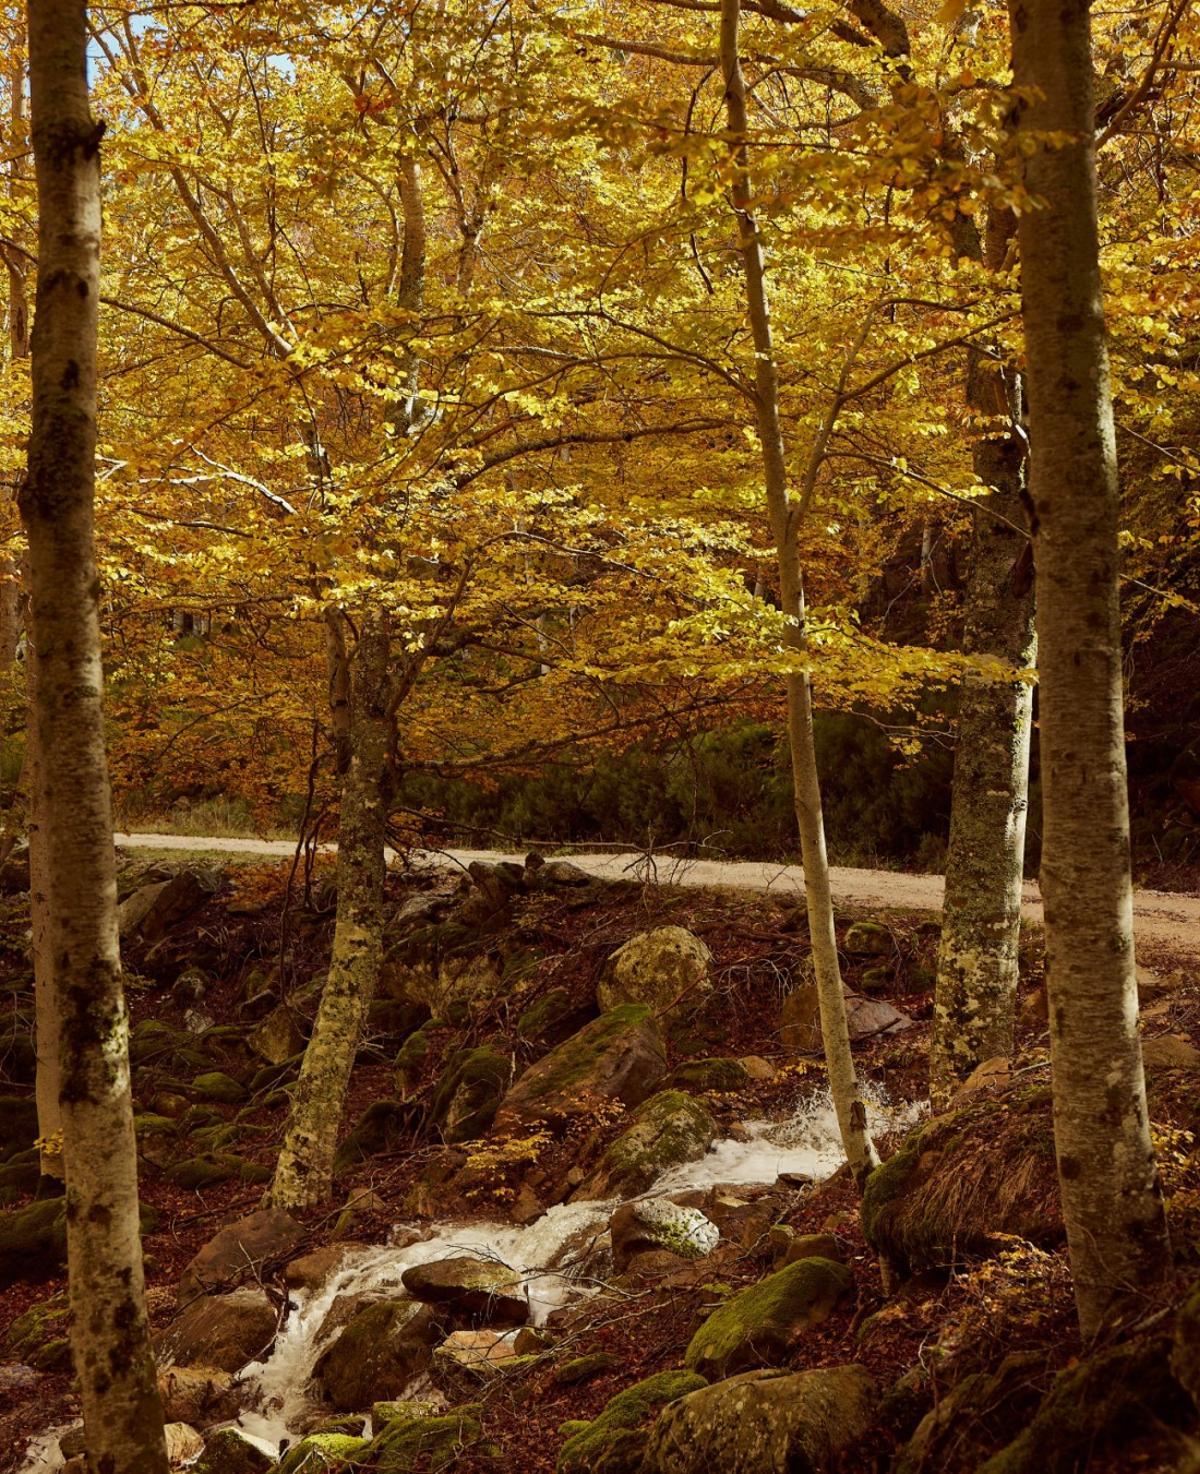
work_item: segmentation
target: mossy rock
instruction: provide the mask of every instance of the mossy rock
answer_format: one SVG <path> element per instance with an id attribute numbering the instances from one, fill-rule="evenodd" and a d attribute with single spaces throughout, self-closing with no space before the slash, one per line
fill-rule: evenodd
<path id="1" fill-rule="evenodd" d="M 185 1189 L 196 1190 L 234 1180 L 246 1182 L 264 1182 L 271 1178 L 271 1170 L 267 1166 L 252 1162 L 238 1155 L 221 1152 L 209 1152 L 184 1160 L 165 1169 L 164 1176 L 174 1184 Z"/>
<path id="2" fill-rule="evenodd" d="M 5 1339 L 5 1347 L 12 1359 L 45 1372 L 71 1371 L 71 1355 L 68 1336 L 70 1314 L 65 1295 L 60 1295 L 30 1307 L 13 1321 Z"/>
<path id="3" fill-rule="evenodd" d="M 247 1093 L 246 1088 L 231 1076 L 221 1071 L 208 1071 L 194 1076 L 189 1088 L 192 1094 L 201 1099 L 211 1100 L 227 1104 L 239 1104 L 245 1100 Z"/>
<path id="4" fill-rule="evenodd" d="M 633 1474 L 641 1467 L 645 1427 L 662 1408 L 705 1385 L 703 1378 L 688 1370 L 664 1371 L 644 1380 L 611 1398 L 598 1417 L 570 1436 L 560 1451 L 556 1464 L 556 1474 Z"/>
<path id="5" fill-rule="evenodd" d="M 702 1105 L 687 1093 L 669 1089 L 653 1096 L 634 1111 L 628 1126 L 606 1149 L 594 1170 L 573 1195 L 581 1199 L 629 1198 L 646 1191 L 665 1170 L 703 1158 L 716 1136 L 716 1124 Z"/>
<path id="6" fill-rule="evenodd" d="M 940 1397 L 936 1405 L 922 1417 L 895 1461 L 894 1474 L 925 1474 L 934 1469 L 940 1474 L 972 1474 L 988 1456 L 1010 1441 L 1028 1423 L 1040 1403 L 1049 1376 L 1044 1352 L 1021 1352 L 1006 1357 L 994 1372 L 983 1371 L 967 1375 Z M 894 1404 L 888 1410 L 892 1417 L 903 1410 Z"/>
<path id="7" fill-rule="evenodd" d="M 395 1299 L 366 1304 L 355 1312 L 340 1335 L 318 1360 L 314 1371 L 334 1409 L 353 1412 L 366 1406 L 381 1394 L 398 1394 L 430 1365 L 433 1348 L 442 1337 L 430 1308 L 410 1300 Z"/>
<path id="8" fill-rule="evenodd" d="M 628 1004 L 612 1009 L 585 1026 L 524 1072 L 503 1099 L 497 1118 L 503 1121 L 556 1120 L 590 1112 L 597 1098 L 616 1099 L 633 1108 L 652 1095 L 666 1074 L 665 1041 L 651 1009 L 645 1004 Z"/>
<path id="9" fill-rule="evenodd" d="M 35 1193 L 41 1181 L 41 1158 L 37 1147 L 30 1147 L 26 1151 L 16 1154 L 0 1167 L 0 1204 L 8 1204 L 17 1200 L 21 1195 Z"/>
<path id="10" fill-rule="evenodd" d="M 0 1162 L 7 1162 L 32 1146 L 38 1134 L 36 1105 L 34 1099 L 4 1094 L 0 1099 Z"/>
<path id="11" fill-rule="evenodd" d="M 1193 1410 L 1171 1370 L 1171 1341 L 1160 1337 L 1140 1340 L 1109 1348 L 1058 1374 L 1031 1421 L 1013 1442 L 978 1467 L 977 1474 L 1075 1474 L 1093 1455 L 1114 1451 L 1141 1435 L 1157 1421 L 1176 1426 L 1192 1418 Z"/>
<path id="12" fill-rule="evenodd" d="M 452 1144 L 473 1140 L 483 1135 L 491 1124 L 510 1080 L 512 1071 L 509 1059 L 486 1046 L 459 1050 L 451 1055 L 435 1089 L 430 1109 L 432 1121 L 442 1127 L 445 1142 Z"/>
<path id="13" fill-rule="evenodd" d="M 395 1100 L 382 1100 L 371 1103 L 362 1114 L 337 1151 L 334 1162 L 335 1173 L 339 1174 L 359 1163 L 396 1148 L 401 1144 L 420 1118 L 420 1110 L 411 1103 Z"/>
<path id="14" fill-rule="evenodd" d="M 397 1054 L 395 1064 L 397 1089 L 404 1092 L 413 1088 L 420 1079 L 435 1050 L 441 1042 L 437 1036 L 445 1033 L 447 1026 L 442 1018 L 431 1018 L 408 1037 Z"/>
<path id="15" fill-rule="evenodd" d="M 739 1059 L 718 1057 L 684 1061 L 672 1071 L 666 1083 L 668 1088 L 719 1093 L 733 1093 L 746 1088 L 750 1081 L 750 1075 Z"/>
<path id="16" fill-rule="evenodd" d="M 434 1416 L 441 1410 L 438 1403 L 418 1400 L 385 1400 L 373 1402 L 371 1412 L 372 1426 L 377 1429 L 381 1429 L 388 1424 L 399 1420 L 410 1421 L 416 1418 Z"/>
<path id="17" fill-rule="evenodd" d="M 553 1373 L 554 1382 L 561 1385 L 575 1385 L 620 1365 L 620 1358 L 613 1353 L 598 1351 L 572 1358 L 556 1367 Z"/>
<path id="18" fill-rule="evenodd" d="M 0 1284 L 8 1284 L 18 1280 L 39 1280 L 53 1276 L 66 1267 L 66 1227 L 65 1198 L 57 1197 L 36 1202 L 15 1211 L 0 1213 Z"/>
<path id="19" fill-rule="evenodd" d="M 376 997 L 372 1002 L 368 1011 L 366 1030 L 367 1035 L 376 1039 L 405 1041 L 426 1022 L 430 1019 L 430 1011 L 427 1005 L 384 997 Z"/>
<path id="20" fill-rule="evenodd" d="M 895 950 L 895 943 L 891 932 L 884 924 L 871 921 L 860 921 L 852 924 L 846 931 L 843 941 L 843 948 L 848 955 L 854 957 L 882 957 L 891 956 Z"/>
<path id="21" fill-rule="evenodd" d="M 414 1474 L 418 1470 L 432 1474 L 452 1468 L 468 1451 L 478 1457 L 487 1453 L 477 1407 L 468 1405 L 442 1415 L 399 1418 L 389 1422 L 361 1455 L 364 1465 L 380 1474 Z"/>
<path id="22" fill-rule="evenodd" d="M 845 1265 L 821 1257 L 796 1261 L 736 1295 L 712 1313 L 694 1335 L 685 1354 L 685 1365 L 712 1381 L 746 1369 L 782 1365 L 806 1330 L 827 1320 L 842 1300 L 854 1291 L 854 1277 Z"/>
<path id="23" fill-rule="evenodd" d="M 519 1038 L 528 1043 L 549 1042 L 558 1043 L 572 1031 L 572 1025 L 579 1026 L 587 1020 L 587 1013 L 582 1013 L 566 988 L 556 986 L 520 1014 L 515 1028 Z"/>
<path id="24" fill-rule="evenodd" d="M 1056 1247 L 1064 1237 L 1056 1169 L 1048 1087 L 1033 1087 L 1018 1095 L 979 1101 L 926 1122 L 908 1137 L 899 1151 L 868 1177 L 861 1205 L 861 1223 L 866 1239 L 898 1273 L 951 1266 L 961 1255 L 985 1255 L 999 1251 L 1014 1236 L 1044 1247 Z"/>
<path id="25" fill-rule="evenodd" d="M 339 1471 L 360 1466 L 362 1456 L 370 1445 L 370 1439 L 336 1432 L 324 1432 L 306 1436 L 290 1449 L 275 1468 L 272 1474 L 335 1474 Z"/>
<path id="26" fill-rule="evenodd" d="M 233 1427 L 223 1427 L 207 1435 L 203 1454 L 199 1462 L 191 1466 L 194 1474 L 268 1474 L 274 1467 L 274 1460 L 246 1438 L 239 1430 Z"/>
<path id="27" fill-rule="evenodd" d="M 224 1118 L 219 1110 L 212 1106 L 193 1104 L 177 1119 L 180 1132 L 186 1136 L 207 1126 L 223 1123 Z"/>
<path id="28" fill-rule="evenodd" d="M 634 935 L 606 960 L 597 992 L 597 1002 L 603 1010 L 627 1004 L 649 1004 L 657 1014 L 693 1012 L 702 1007 L 713 988 L 709 972 L 712 956 L 706 944 L 684 927 L 669 925 Z"/>

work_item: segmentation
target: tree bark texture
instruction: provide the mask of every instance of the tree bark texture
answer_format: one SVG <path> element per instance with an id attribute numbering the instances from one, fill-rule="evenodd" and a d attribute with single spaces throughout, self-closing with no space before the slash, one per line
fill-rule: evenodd
<path id="1" fill-rule="evenodd" d="M 1031 141 L 1024 177 L 1033 205 L 1021 214 L 1019 233 L 1028 383 L 1040 670 L 1040 720 L 1044 821 L 1041 881 L 1044 900 L 1056 1151 L 1078 1314 L 1085 1341 L 1135 1315 L 1169 1263 L 1166 1227 L 1148 1121 L 1140 1047 L 1133 942 L 1118 583 L 1118 483 L 1099 262 L 1089 12 L 1085 0 L 1010 0 L 1015 83 L 1030 92 L 1017 105 L 1018 137 Z"/>
<path id="2" fill-rule="evenodd" d="M 82 1404 L 88 1461 L 93 1474 L 166 1474 L 168 1466 L 145 1312 L 125 1009 L 117 938 L 115 864 L 103 727 L 98 593 L 93 536 L 97 321 L 100 230 L 99 128 L 90 115 L 86 80 L 87 22 L 83 0 L 32 0 L 28 15 L 32 126 L 39 210 L 37 283 L 32 341 L 32 427 L 20 508 L 29 544 L 32 628 L 38 656 L 35 707 L 50 896 L 49 933 L 60 1019 L 60 1096 L 67 1177 L 66 1217 L 74 1361 Z"/>
<path id="3" fill-rule="evenodd" d="M 768 513 L 777 554 L 782 610 L 788 620 L 787 643 L 802 661 L 806 658 L 805 607 L 798 547 L 798 506 L 789 494 L 785 450 L 780 418 L 777 362 L 773 342 L 762 244 L 754 212 L 747 142 L 748 126 L 745 87 L 739 56 L 740 0 L 722 0 L 720 44 L 727 120 L 735 170 L 731 191 L 746 282 L 748 312 L 755 354 L 755 410 L 761 446 Z M 866 1113 L 852 1056 L 837 945 L 813 728 L 811 690 L 807 670 L 800 669 L 786 680 L 789 745 L 813 960 L 829 1083 L 844 1150 L 856 1181 L 861 1184 L 879 1160 L 867 1127 Z"/>

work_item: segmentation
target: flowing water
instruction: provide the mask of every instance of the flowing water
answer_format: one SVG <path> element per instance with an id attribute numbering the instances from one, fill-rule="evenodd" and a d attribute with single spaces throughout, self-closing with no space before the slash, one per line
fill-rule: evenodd
<path id="1" fill-rule="evenodd" d="M 245 1391 L 239 1426 L 263 1451 L 275 1456 L 282 1441 L 295 1439 L 313 1408 L 307 1390 L 316 1362 L 337 1333 L 319 1334 L 332 1306 L 343 1296 L 368 1293 L 404 1295 L 400 1277 L 413 1265 L 464 1253 L 501 1262 L 519 1273 L 529 1299 L 531 1324 L 538 1325 L 567 1300 L 595 1292 L 585 1277 L 574 1278 L 569 1267 L 582 1245 L 604 1233 L 616 1203 L 588 1201 L 555 1206 L 525 1228 L 506 1223 L 472 1222 L 422 1225 L 426 1237 L 409 1244 L 408 1234 L 397 1230 L 397 1243 L 357 1251 L 316 1292 L 293 1292 L 291 1312 L 266 1361 L 248 1364 L 240 1375 Z M 645 1196 L 661 1196 L 719 1185 L 746 1187 L 774 1183 L 782 1172 L 821 1181 L 838 1168 L 843 1160 L 833 1107 L 826 1093 L 811 1100 L 792 1118 L 782 1121 L 750 1121 L 735 1138 L 719 1140 L 702 1159 L 668 1170 Z M 880 1090 L 868 1091 L 868 1116 L 874 1133 L 909 1126 L 920 1113 L 921 1107 L 892 1108 Z M 63 1464 L 57 1428 L 32 1441 L 21 1474 L 54 1474 Z M 416 1385 L 408 1394 L 421 1395 Z"/>

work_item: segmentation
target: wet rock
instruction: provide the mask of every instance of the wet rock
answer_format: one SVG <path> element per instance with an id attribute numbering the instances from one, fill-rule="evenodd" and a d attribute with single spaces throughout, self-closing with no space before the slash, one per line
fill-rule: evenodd
<path id="1" fill-rule="evenodd" d="M 338 1474 L 342 1471 L 362 1468 L 361 1458 L 371 1443 L 368 1438 L 340 1432 L 318 1432 L 305 1437 L 290 1448 L 271 1474 Z"/>
<path id="2" fill-rule="evenodd" d="M 118 928 L 122 940 L 133 939 L 149 944 L 159 941 L 176 925 L 209 899 L 216 889 L 216 880 L 210 873 L 185 868 L 168 879 L 140 887 L 121 903 L 118 909 Z"/>
<path id="3" fill-rule="evenodd" d="M 406 1270 L 401 1277 L 405 1289 L 415 1298 L 428 1304 L 447 1307 L 451 1313 L 480 1323 L 523 1324 L 528 1318 L 528 1299 L 520 1276 L 509 1266 L 463 1254 L 416 1265 Z"/>
<path id="4" fill-rule="evenodd" d="M 232 1374 L 214 1367 L 179 1367 L 161 1368 L 158 1373 L 158 1386 L 165 1420 L 188 1424 L 201 1430 L 236 1417 L 240 1401 Z"/>
<path id="5" fill-rule="evenodd" d="M 435 1089 L 430 1108 L 431 1119 L 442 1128 L 444 1138 L 450 1145 L 472 1140 L 484 1134 L 490 1126 L 511 1079 L 512 1069 L 510 1059 L 485 1046 L 455 1051 L 451 1056 Z"/>
<path id="6" fill-rule="evenodd" d="M 744 1089 L 752 1078 L 744 1061 L 730 1058 L 689 1059 L 674 1068 L 666 1082 L 669 1088 L 722 1093 L 732 1093 Z"/>
<path id="7" fill-rule="evenodd" d="M 388 1422 L 362 1455 L 364 1466 L 382 1474 L 436 1474 L 454 1467 L 460 1460 L 473 1456 L 485 1459 L 490 1450 L 483 1441 L 482 1428 L 475 1408 L 468 1405 L 443 1414 L 428 1416 L 398 1417 Z"/>
<path id="8" fill-rule="evenodd" d="M 869 1176 L 862 1199 L 861 1219 L 864 1236 L 898 1274 L 951 1265 L 966 1255 L 997 1254 L 1013 1235 L 1046 1248 L 1056 1246 L 1064 1237 L 1055 1160 L 1048 1088 L 1039 1086 L 1001 1099 L 982 1099 L 927 1122 L 909 1135 L 899 1151 Z"/>
<path id="9" fill-rule="evenodd" d="M 165 1423 L 163 1430 L 168 1462 L 171 1468 L 180 1468 L 194 1462 L 204 1449 L 204 1440 L 196 1429 L 184 1422 L 175 1421 Z"/>
<path id="10" fill-rule="evenodd" d="M 332 1276 L 340 1270 L 348 1257 L 366 1246 L 348 1241 L 325 1245 L 289 1263 L 284 1271 L 284 1283 L 291 1289 L 297 1289 L 312 1293 L 318 1292 Z"/>
<path id="11" fill-rule="evenodd" d="M 759 1283 L 735 1295 L 709 1316 L 692 1338 L 684 1358 L 686 1366 L 713 1381 L 746 1369 L 778 1365 L 787 1359 L 806 1330 L 827 1320 L 843 1299 L 853 1294 L 854 1282 L 851 1272 L 843 1265 L 830 1260 L 816 1258 L 799 1261 L 766 1277 Z"/>
<path id="12" fill-rule="evenodd" d="M 874 1383 L 864 1367 L 853 1365 L 795 1373 L 752 1371 L 699 1389 L 663 1409 L 646 1439 L 644 1474 L 792 1474 L 834 1474 L 843 1452 L 870 1427 L 878 1399 Z"/>
<path id="13" fill-rule="evenodd" d="M 352 1315 L 338 1339 L 319 1359 L 314 1372 L 329 1401 L 338 1410 L 353 1411 L 367 1406 L 377 1399 L 398 1396 L 413 1378 L 427 1370 L 440 1333 L 433 1314 L 427 1306 L 407 1300 L 385 1300 L 362 1306 Z"/>
<path id="14" fill-rule="evenodd" d="M 666 1199 L 647 1199 L 622 1205 L 612 1216 L 609 1223 L 614 1268 L 621 1273 L 637 1256 L 652 1252 L 665 1251 L 685 1260 L 701 1258 L 712 1252 L 719 1242 L 719 1229 L 697 1208 L 677 1205 Z"/>
<path id="15" fill-rule="evenodd" d="M 156 1358 L 161 1366 L 188 1366 L 217 1369 L 234 1374 L 251 1361 L 263 1359 L 274 1337 L 277 1321 L 276 1309 L 262 1290 L 246 1286 L 219 1296 L 202 1296 L 181 1310 L 171 1324 L 154 1338 Z"/>
<path id="16" fill-rule="evenodd" d="M 203 1457 L 193 1468 L 196 1474 L 266 1474 L 274 1468 L 275 1461 L 258 1447 L 236 1427 L 228 1426 L 212 1431 L 206 1439 Z"/>
<path id="17" fill-rule="evenodd" d="M 575 1115 L 591 1113 L 596 1097 L 620 1100 L 628 1107 L 635 1107 L 652 1095 L 666 1074 L 665 1045 L 661 1031 L 649 1006 L 628 1004 L 612 1009 L 577 1032 L 524 1072 L 504 1097 L 497 1115 L 497 1124 L 542 1120 L 563 1120 Z"/>
<path id="18" fill-rule="evenodd" d="M 649 1004 L 656 1015 L 701 1007 L 713 987 L 709 974 L 712 957 L 705 943 L 681 926 L 665 926 L 635 935 L 608 958 L 597 991 L 597 1003 L 603 1011 L 625 1004 Z"/>
<path id="19" fill-rule="evenodd" d="M 881 923 L 870 921 L 854 922 L 847 930 L 843 940 L 843 949 L 850 957 L 884 957 L 892 955 L 895 950 L 895 941 L 889 929 Z"/>
<path id="20" fill-rule="evenodd" d="M 668 1090 L 651 1097 L 635 1110 L 628 1126 L 608 1147 L 593 1171 L 572 1194 L 577 1199 L 605 1199 L 632 1196 L 647 1190 L 666 1169 L 697 1160 L 705 1155 L 716 1136 L 716 1123 L 700 1103 L 680 1090 Z"/>
<path id="21" fill-rule="evenodd" d="M 204 1291 L 213 1291 L 239 1283 L 247 1277 L 263 1276 L 271 1262 L 287 1260 L 303 1240 L 306 1231 L 292 1216 L 280 1209 L 262 1209 L 225 1227 L 198 1251 L 183 1272 L 178 1291 L 178 1301 L 182 1305 Z"/>
<path id="22" fill-rule="evenodd" d="M 646 1424 L 665 1407 L 704 1385 L 700 1377 L 685 1371 L 666 1371 L 646 1379 L 618 1394 L 608 1402 L 598 1417 L 575 1430 L 561 1449 L 556 1464 L 556 1474 L 636 1474 L 642 1463 Z"/>

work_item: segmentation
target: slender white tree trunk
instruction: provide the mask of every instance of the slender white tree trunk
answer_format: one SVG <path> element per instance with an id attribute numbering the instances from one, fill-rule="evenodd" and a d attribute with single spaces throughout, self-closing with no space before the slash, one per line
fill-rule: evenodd
<path id="1" fill-rule="evenodd" d="M 1024 180 L 1034 204 L 1021 215 L 1019 231 L 1029 401 L 1039 643 L 1040 711 L 1044 828 L 1042 865 L 1056 1152 L 1079 1321 L 1085 1340 L 1134 1316 L 1170 1266 L 1166 1227 L 1148 1121 L 1139 1037 L 1133 942 L 1118 583 L 1118 482 L 1099 265 L 1089 9 L 1086 0 L 1013 0 L 1010 8 L 1019 133 L 1030 140 Z"/>
<path id="2" fill-rule="evenodd" d="M 31 112 L 39 208 L 37 288 L 32 347 L 33 408 L 27 475 L 19 500 L 29 544 L 33 635 L 38 654 L 35 709 L 50 884 L 50 937 L 60 1015 L 60 1094 L 67 1175 L 67 1230 L 73 1351 L 82 1404 L 89 1465 L 95 1474 L 166 1474 L 168 1466 L 145 1313 L 125 1010 L 117 939 L 115 865 L 104 741 L 98 602 L 93 523 L 100 214 L 99 128 L 90 115 L 87 88 L 87 19 L 83 0 L 32 0 L 29 12 Z"/>
<path id="3" fill-rule="evenodd" d="M 391 757 L 391 717 L 388 708 L 390 643 L 386 616 L 376 613 L 365 616 L 353 662 L 350 729 L 350 764 L 343 781 L 337 869 L 338 901 L 330 969 L 295 1091 L 291 1114 L 270 1192 L 270 1203 L 283 1209 L 319 1205 L 331 1197 L 334 1158 L 347 1086 L 366 1013 L 374 993 L 382 958 L 382 909 L 385 839 Z"/>
<path id="4" fill-rule="evenodd" d="M 807 655 L 804 594 L 798 549 L 799 509 L 788 489 L 785 447 L 780 420 L 777 364 L 771 329 L 763 250 L 754 211 L 747 141 L 748 126 L 745 88 L 739 54 L 740 0 L 722 0 L 720 44 L 727 120 L 735 172 L 731 189 L 747 291 L 747 306 L 755 355 L 755 410 L 761 446 L 767 507 L 777 554 L 782 610 L 788 620 L 787 644 L 803 662 Z M 867 1127 L 866 1111 L 852 1057 L 837 944 L 814 739 L 810 681 L 804 669 L 786 678 L 789 745 L 814 968 L 829 1082 L 843 1145 L 856 1181 L 861 1184 L 879 1160 Z"/>

